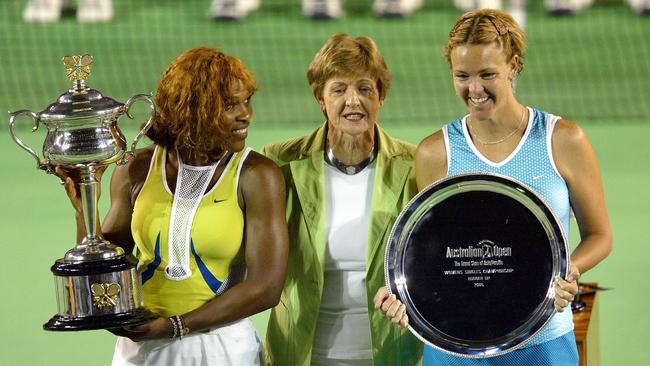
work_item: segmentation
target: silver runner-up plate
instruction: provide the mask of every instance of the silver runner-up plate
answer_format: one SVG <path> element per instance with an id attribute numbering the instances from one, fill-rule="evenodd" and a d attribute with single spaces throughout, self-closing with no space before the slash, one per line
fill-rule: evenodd
<path id="1" fill-rule="evenodd" d="M 389 291 L 405 304 L 409 320 L 409 330 L 426 344 L 446 353 L 469 358 L 482 358 L 500 355 L 519 348 L 539 332 L 555 313 L 554 304 L 554 276 L 565 277 L 568 270 L 567 241 L 561 225 L 545 202 L 527 186 L 508 177 L 492 174 L 465 174 L 448 177 L 429 186 L 412 199 L 396 220 L 388 242 L 385 260 L 385 274 Z"/>

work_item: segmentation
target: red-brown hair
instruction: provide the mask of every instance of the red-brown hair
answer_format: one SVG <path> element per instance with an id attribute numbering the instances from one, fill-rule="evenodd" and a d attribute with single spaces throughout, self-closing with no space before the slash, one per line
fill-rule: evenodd
<path id="1" fill-rule="evenodd" d="M 171 62 L 161 78 L 155 99 L 158 110 L 147 136 L 156 144 L 169 148 L 176 148 L 187 145 L 190 140 L 195 146 L 210 149 L 223 149 L 223 138 L 226 132 L 223 127 L 222 117 L 227 103 L 234 97 L 229 93 L 237 83 L 241 82 L 244 89 L 252 94 L 256 89 L 256 82 L 251 74 L 239 59 L 225 54 L 216 48 L 197 47 L 183 53 Z"/>

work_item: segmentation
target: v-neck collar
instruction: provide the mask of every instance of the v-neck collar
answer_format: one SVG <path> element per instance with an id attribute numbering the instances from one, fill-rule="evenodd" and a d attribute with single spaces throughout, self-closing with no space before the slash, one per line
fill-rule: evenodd
<path id="1" fill-rule="evenodd" d="M 534 116 L 534 111 L 531 107 L 526 107 L 529 113 L 527 124 L 525 131 L 518 144 L 512 152 L 505 158 L 499 162 L 495 162 L 489 159 L 479 151 L 474 142 L 471 138 L 468 128 L 467 123 L 467 119 L 469 115 L 463 117 L 462 122 L 463 134 L 467 143 L 476 155 L 481 160 L 492 167 L 499 168 L 511 161 L 521 149 L 527 139 L 533 124 Z"/>
<path id="2" fill-rule="evenodd" d="M 235 159 L 237 152 L 233 152 L 232 154 L 227 154 L 213 164 L 218 166 L 222 161 L 224 159 L 228 159 L 227 163 L 224 165 L 223 170 L 219 173 L 219 177 L 212 187 L 202 194 L 202 197 L 205 197 L 210 194 L 218 187 L 231 164 Z M 168 182 L 166 178 L 166 165 L 168 157 L 167 150 L 166 148 L 162 148 L 162 177 L 163 185 L 168 194 L 173 197 L 175 196 L 175 192 L 173 192 L 169 186 Z M 191 169 L 197 167 L 183 163 L 181 158 L 176 150 L 177 159 L 178 163 L 177 172 L 177 176 L 181 168 L 181 164 Z M 204 167 L 199 167 L 200 169 Z"/>

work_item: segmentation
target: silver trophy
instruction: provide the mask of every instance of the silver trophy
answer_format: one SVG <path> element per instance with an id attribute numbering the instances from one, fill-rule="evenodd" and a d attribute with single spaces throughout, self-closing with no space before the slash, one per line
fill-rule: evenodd
<path id="1" fill-rule="evenodd" d="M 139 94 L 132 97 L 125 103 L 118 102 L 85 85 L 93 58 L 89 55 L 64 57 L 63 62 L 67 69 L 67 75 L 73 82 L 72 88 L 38 114 L 25 109 L 11 113 L 9 128 L 12 139 L 37 160 L 37 168 L 52 174 L 55 165 L 78 171 L 80 178 L 79 182 L 86 236 L 51 267 L 55 279 L 58 313 L 43 326 L 46 330 L 60 331 L 116 328 L 140 324 L 152 319 L 153 315 L 144 308 L 140 278 L 136 271 L 137 261 L 121 248 L 99 237 L 96 232 L 97 195 L 97 181 L 94 174 L 98 167 L 114 163 L 123 164 L 133 155 L 138 142 L 150 127 L 155 113 L 155 105 L 149 95 Z M 116 123 L 123 114 L 133 119 L 129 112 L 133 103 L 139 100 L 149 103 L 151 113 L 147 122 L 132 142 L 130 151 L 126 151 L 126 140 Z M 42 122 L 48 129 L 43 148 L 43 159 L 16 136 L 15 125 L 17 117 L 28 114 L 34 121 L 32 132 L 36 131 Z"/>

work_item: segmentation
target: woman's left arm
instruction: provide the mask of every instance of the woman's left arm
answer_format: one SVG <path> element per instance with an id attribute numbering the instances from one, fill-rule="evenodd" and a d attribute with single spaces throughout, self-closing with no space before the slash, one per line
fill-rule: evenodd
<path id="1" fill-rule="evenodd" d="M 287 266 L 288 250 L 288 235 L 285 214 L 285 189 L 283 176 L 279 168 L 269 159 L 255 152 L 251 152 L 245 162 L 241 172 L 239 186 L 240 202 L 245 213 L 245 225 L 244 238 L 247 275 L 245 280 L 229 289 L 200 308 L 183 315 L 183 322 L 192 332 L 232 322 L 260 312 L 272 307 L 278 303 L 283 288 Z"/>
<path id="2" fill-rule="evenodd" d="M 580 232 L 580 242 L 571 256 L 572 263 L 583 273 L 595 266 L 609 254 L 612 248 L 612 233 L 606 208 L 599 165 L 593 148 L 583 131 L 577 124 L 561 119 L 557 123 L 553 136 L 553 152 L 558 170 L 567 183 L 569 191 L 571 203 Z"/>
<path id="3" fill-rule="evenodd" d="M 582 129 L 577 124 L 560 118 L 555 127 L 552 138 L 552 146 L 555 163 L 561 175 L 567 183 L 572 207 L 574 212 L 580 233 L 580 241 L 571 256 L 571 272 L 566 280 L 558 279 L 556 289 L 556 308 L 563 309 L 573 298 L 577 290 L 577 280 L 581 274 L 595 266 L 609 254 L 612 248 L 612 233 L 607 213 L 604 196 L 599 164 L 592 146 Z"/>

